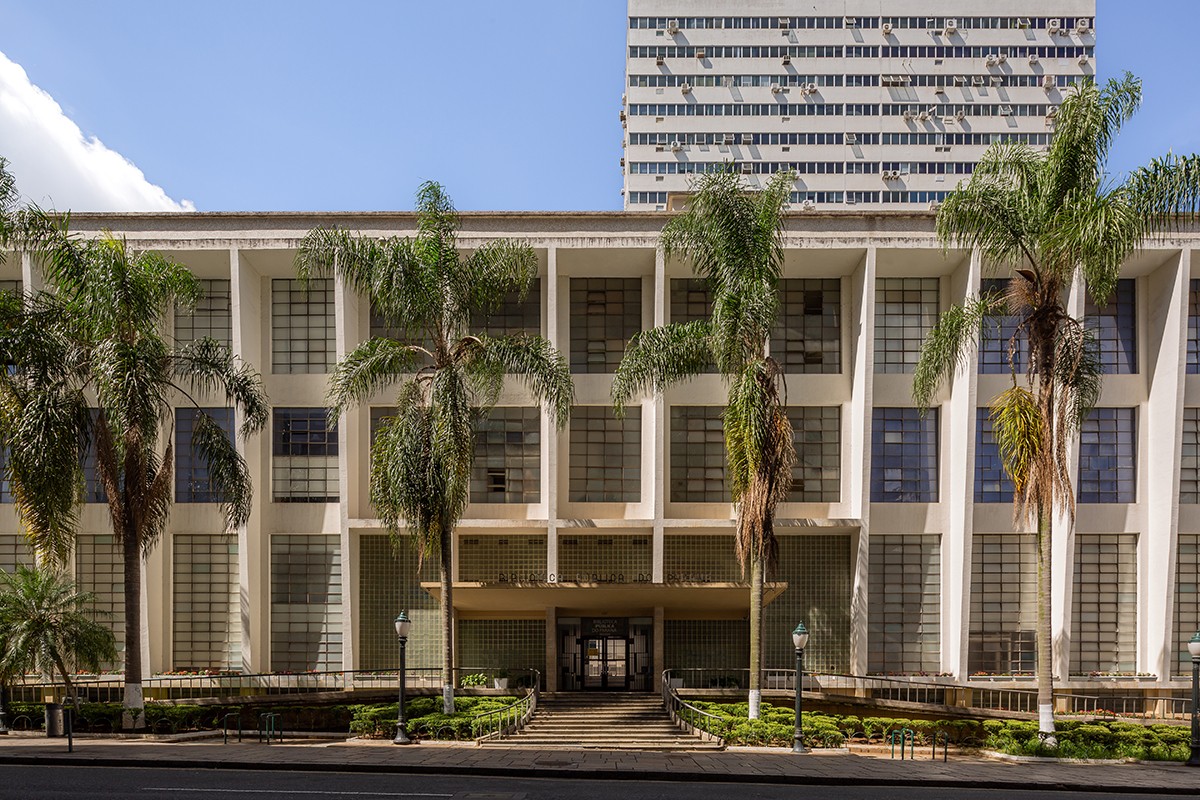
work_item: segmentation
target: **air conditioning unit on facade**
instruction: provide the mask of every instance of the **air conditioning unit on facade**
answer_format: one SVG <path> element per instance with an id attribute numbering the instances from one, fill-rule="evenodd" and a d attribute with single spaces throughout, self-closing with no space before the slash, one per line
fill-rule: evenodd
<path id="1" fill-rule="evenodd" d="M 1012 108 L 1006 105 L 999 108 L 999 116 L 1012 116 L 1013 112 Z"/>
<path id="2" fill-rule="evenodd" d="M 806 199 L 800 204 L 800 208 L 802 211 L 809 212 L 816 210 L 817 206 L 815 201 L 811 199 Z"/>
<path id="3" fill-rule="evenodd" d="M 892 23 L 883 23 L 881 27 L 882 35 L 887 36 L 892 35 L 894 29 Z"/>
<path id="4" fill-rule="evenodd" d="M 845 16 L 844 19 L 844 27 L 849 28 L 854 28 L 858 26 L 858 21 L 856 17 Z"/>
<path id="5" fill-rule="evenodd" d="M 846 144 L 852 145 L 857 144 L 858 140 L 857 134 L 853 133 L 846 133 L 844 139 Z"/>
<path id="6" fill-rule="evenodd" d="M 956 19 L 948 18 L 945 23 L 944 31 L 945 35 L 951 35 L 957 33 L 958 29 L 958 23 Z"/>
<path id="7" fill-rule="evenodd" d="M 753 135 L 748 133 L 744 133 L 741 137 L 741 145 L 749 145 L 753 144 Z"/>
<path id="8" fill-rule="evenodd" d="M 1007 56 L 1004 52 L 997 55 L 997 59 L 1000 64 L 1003 64 L 1007 62 Z"/>
<path id="9" fill-rule="evenodd" d="M 1031 19 L 1027 18 L 1019 18 L 1017 24 L 1018 29 L 1028 29 L 1032 27 Z"/>
<path id="10" fill-rule="evenodd" d="M 753 164 L 748 163 L 744 163 L 740 165 L 742 174 L 753 174 L 754 170 L 753 168 Z"/>
<path id="11" fill-rule="evenodd" d="M 700 60 L 707 59 L 707 54 L 705 49 L 700 48 L 695 51 L 695 57 Z"/>
<path id="12" fill-rule="evenodd" d="M 1047 30 L 1052 34 L 1056 34 L 1062 27 L 1062 23 L 1061 19 L 1053 18 L 1047 21 Z"/>
<path id="13" fill-rule="evenodd" d="M 670 19 L 667 23 L 667 32 L 672 35 L 678 33 L 679 29 L 679 23 L 677 19 Z"/>
<path id="14" fill-rule="evenodd" d="M 1076 21 L 1076 32 L 1081 35 L 1088 35 L 1091 31 L 1091 20 L 1087 18 L 1081 18 Z"/>
<path id="15" fill-rule="evenodd" d="M 1035 65 L 1039 63 L 1040 59 L 1037 53 L 1029 53 L 1028 60 L 1031 65 Z"/>
<path id="16" fill-rule="evenodd" d="M 985 62 L 988 67 L 993 67 L 997 66 L 999 62 L 999 57 L 995 54 L 990 54 L 986 56 Z"/>
<path id="17" fill-rule="evenodd" d="M 965 76 L 954 76 L 953 81 L 955 86 L 962 86 L 966 85 L 967 80 Z"/>
<path id="18" fill-rule="evenodd" d="M 935 212 L 939 210 L 941 203 L 935 200 L 930 202 L 929 206 L 929 210 Z"/>
<path id="19" fill-rule="evenodd" d="M 910 109 L 906 109 L 903 114 L 903 118 L 907 121 L 911 122 L 916 116 L 914 111 Z"/>
<path id="20" fill-rule="evenodd" d="M 792 63 L 790 55 L 783 55 L 781 62 L 783 66 L 788 66 Z"/>
<path id="21" fill-rule="evenodd" d="M 778 84 L 774 84 L 770 87 L 773 94 L 778 94 L 784 92 L 784 87 Z"/>
<path id="22" fill-rule="evenodd" d="M 780 17 L 778 21 L 780 29 L 788 30 L 791 26 L 791 21 L 790 17 Z"/>
<path id="23" fill-rule="evenodd" d="M 1046 75 L 1043 79 L 1042 86 L 1046 91 L 1050 91 L 1056 88 L 1056 81 L 1054 76 L 1050 75 Z"/>
<path id="24" fill-rule="evenodd" d="M 815 83 L 808 83 L 805 89 L 805 94 L 816 94 L 819 89 L 818 85 Z"/>
<path id="25" fill-rule="evenodd" d="M 923 111 L 918 114 L 918 120 L 924 122 L 929 120 L 931 116 L 928 111 Z"/>
<path id="26" fill-rule="evenodd" d="M 670 145 L 672 152 L 678 152 L 682 150 L 683 146 L 682 142 L 678 140 L 673 140 Z"/>
<path id="27" fill-rule="evenodd" d="M 946 87 L 938 85 L 935 89 L 935 94 L 942 95 L 946 94 Z"/>
<path id="28" fill-rule="evenodd" d="M 656 57 L 656 65 L 662 67 L 665 63 L 665 59 L 661 54 Z"/>
<path id="29" fill-rule="evenodd" d="M 680 86 L 682 94 L 686 95 L 692 93 L 692 88 L 690 84 L 685 83 Z"/>
<path id="30" fill-rule="evenodd" d="M 961 122 L 965 120 L 965 112 L 960 110 L 955 113 L 954 118 L 956 122 Z"/>
<path id="31" fill-rule="evenodd" d="M 731 134 L 724 134 L 723 139 L 723 143 L 726 145 L 733 145 L 735 141 L 735 135 L 730 133 Z"/>
<path id="32" fill-rule="evenodd" d="M 1086 55 L 1081 55 L 1078 60 L 1079 66 L 1088 66 L 1090 63 L 1090 58 Z"/>

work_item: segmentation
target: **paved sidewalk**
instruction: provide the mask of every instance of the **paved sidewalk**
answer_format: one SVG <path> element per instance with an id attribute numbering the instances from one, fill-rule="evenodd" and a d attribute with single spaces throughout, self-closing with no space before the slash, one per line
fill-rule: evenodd
<path id="1" fill-rule="evenodd" d="M 1014 763 L 953 755 L 949 762 L 922 760 L 901 762 L 872 756 L 834 752 L 797 756 L 785 750 L 737 748 L 724 751 L 660 752 L 548 750 L 432 744 L 401 747 L 379 741 L 298 741 L 281 744 L 222 744 L 218 741 L 160 742 L 143 740 L 77 739 L 74 753 L 67 754 L 66 740 L 24 736 L 0 737 L 0 768 L 7 764 L 40 764 L 195 768 L 378 772 L 602 779 L 627 779 L 788 784 L 905 786 L 912 785 L 970 788 L 1045 789 L 1200 795 L 1200 770 L 1179 765 Z"/>

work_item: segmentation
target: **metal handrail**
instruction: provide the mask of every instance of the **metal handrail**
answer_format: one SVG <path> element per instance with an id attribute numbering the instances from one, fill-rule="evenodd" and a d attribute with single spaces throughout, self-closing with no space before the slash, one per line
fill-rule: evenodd
<path id="1" fill-rule="evenodd" d="M 726 742 L 724 732 L 728 725 L 727 721 L 718 716 L 702 710 L 682 699 L 676 692 L 672 682 L 672 670 L 668 669 L 662 672 L 661 683 L 664 708 L 674 723 L 689 733 L 715 741 L 723 747 Z M 702 720 L 711 720 L 711 725 L 717 730 L 711 730 L 696 724 Z"/>
<path id="2" fill-rule="evenodd" d="M 501 739 L 524 728 L 536 710 L 541 672 L 531 668 L 527 670 L 533 679 L 525 695 L 503 708 L 478 713 L 471 718 L 471 729 L 478 743 L 491 738 Z M 492 729 L 491 723 L 483 723 L 488 717 L 495 717 L 495 730 Z"/>

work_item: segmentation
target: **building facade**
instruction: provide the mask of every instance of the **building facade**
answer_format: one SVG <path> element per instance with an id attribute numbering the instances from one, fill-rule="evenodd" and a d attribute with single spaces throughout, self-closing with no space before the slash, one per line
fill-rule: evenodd
<path id="1" fill-rule="evenodd" d="M 655 246 L 663 217 L 655 213 L 464 214 L 463 247 L 501 236 L 529 243 L 538 254 L 541 276 L 526 303 L 509 303 L 480 326 L 541 332 L 568 356 L 577 389 L 567 428 L 558 432 L 519 386 L 510 386 L 477 434 L 470 507 L 454 538 L 456 658 L 462 667 L 537 668 L 547 689 L 653 689 L 663 668 L 710 667 L 738 676 L 747 662 L 749 593 L 734 557 L 732 508 L 724 478 L 720 408 L 726 392 L 718 375 L 703 375 L 614 418 L 608 388 L 626 341 L 637 330 L 706 314 L 706 295 L 685 264 L 666 260 Z M 765 665 L 791 665 L 790 630 L 802 620 L 812 633 L 808 664 L 823 672 L 1002 678 L 1034 667 L 1035 574 L 1032 535 L 1012 528 L 1011 490 L 1000 469 L 984 407 L 1009 384 L 998 330 L 923 416 L 912 406 L 911 377 L 922 340 L 941 311 L 979 289 L 994 271 L 972 253 L 941 250 L 934 237 L 932 214 L 812 213 L 789 217 L 780 319 L 769 349 L 784 367 L 799 456 L 789 500 L 779 508 L 780 559 L 767 594 Z M 176 416 L 176 501 L 168 533 L 149 557 L 144 596 L 150 670 L 241 669 L 261 672 L 395 668 L 394 615 L 405 609 L 414 620 L 409 666 L 439 665 L 436 569 L 404 546 L 393 549 L 367 501 L 370 432 L 394 402 L 385 393 L 335 422 L 323 412 L 328 372 L 339 356 L 368 335 L 387 335 L 366 301 L 333 280 L 300 287 L 291 266 L 298 241 L 312 226 L 337 225 L 372 235 L 412 234 L 415 217 L 404 214 L 76 215 L 71 220 L 84 234 L 109 229 L 185 263 L 206 281 L 207 297 L 194 313 L 175 316 L 173 335 L 222 339 L 262 372 L 273 408 L 268 430 L 242 447 L 257 484 L 250 524 L 227 536 L 202 465 L 191 456 L 188 411 Z M 1069 306 L 1097 329 L 1107 373 L 1101 402 L 1072 447 L 1079 515 L 1073 530 L 1059 519 L 1054 557 L 1055 672 L 1068 686 L 1102 672 L 1160 692 L 1185 677 L 1186 641 L 1200 624 L 1200 228 L 1153 242 L 1126 265 L 1115 300 L 1100 309 L 1076 289 Z M 121 635 L 121 560 L 113 544 L 101 488 L 90 479 L 73 570 Z M 0 568 L 29 560 L 9 496 L 0 508 Z M 7 290 L 40 285 L 31 260 L 14 256 L 2 268 Z"/>
<path id="2" fill-rule="evenodd" d="M 970 173 L 988 146 L 996 141 L 1021 141 L 1040 148 L 1047 145 L 1064 92 L 1077 81 L 1095 74 L 1095 0 L 1010 0 L 1002 4 L 978 0 L 826 0 L 803 4 L 781 0 L 629 0 L 625 92 L 620 114 L 624 129 L 623 190 L 626 210 L 676 209 L 695 174 L 732 164 L 755 186 L 785 168 L 798 174 L 791 202 L 802 208 L 927 209 Z"/>

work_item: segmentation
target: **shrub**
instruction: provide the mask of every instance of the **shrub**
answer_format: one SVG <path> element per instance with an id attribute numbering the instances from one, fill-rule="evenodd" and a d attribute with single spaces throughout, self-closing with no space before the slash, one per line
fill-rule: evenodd
<path id="1" fill-rule="evenodd" d="M 489 681 L 487 675 L 482 673 L 464 674 L 460 680 L 460 687 L 482 687 L 487 685 Z"/>

